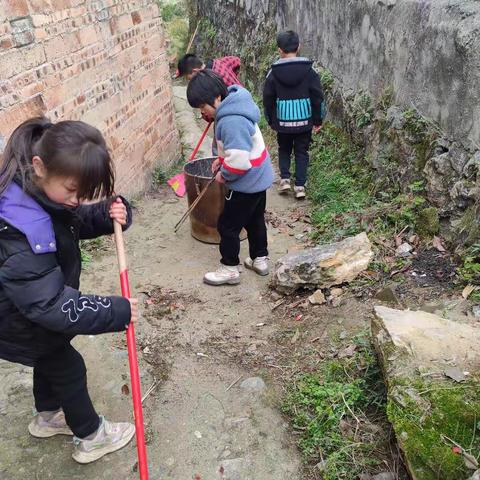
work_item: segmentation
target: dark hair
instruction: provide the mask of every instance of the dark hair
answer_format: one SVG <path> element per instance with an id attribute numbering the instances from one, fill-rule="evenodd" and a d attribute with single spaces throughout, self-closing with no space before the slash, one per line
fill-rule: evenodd
<path id="1" fill-rule="evenodd" d="M 207 104 L 213 107 L 215 99 L 220 96 L 222 101 L 228 96 L 228 89 L 221 77 L 211 70 L 207 69 L 204 69 L 197 74 L 189 83 L 187 90 L 187 98 L 191 107 L 195 108 L 199 108 L 203 105 Z"/>
<path id="2" fill-rule="evenodd" d="M 177 65 L 178 71 L 178 76 L 183 76 L 188 75 L 192 73 L 194 69 L 203 67 L 203 62 L 194 54 L 186 54 L 179 60 Z"/>
<path id="3" fill-rule="evenodd" d="M 49 175 L 74 177 L 78 184 L 78 198 L 90 200 L 112 195 L 114 188 L 114 175 L 112 161 L 105 140 L 99 130 L 81 121 L 63 121 L 53 124 L 45 117 L 37 117 L 26 121 L 16 128 L 10 137 L 3 153 L 0 168 L 0 195 L 5 190 L 12 180 L 17 179 L 25 189 L 32 188 L 34 177 L 32 162 L 33 157 L 37 156 L 41 158 Z"/>
<path id="4" fill-rule="evenodd" d="M 298 51 L 300 43 L 298 34 L 295 31 L 289 30 L 281 32 L 277 34 L 277 46 L 285 53 L 294 53 Z"/>

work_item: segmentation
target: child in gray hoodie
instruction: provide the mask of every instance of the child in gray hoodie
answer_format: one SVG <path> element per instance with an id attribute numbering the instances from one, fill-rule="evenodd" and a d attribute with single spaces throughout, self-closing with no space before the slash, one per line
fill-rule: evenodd
<path id="1" fill-rule="evenodd" d="M 194 108 L 199 108 L 203 114 L 215 119 L 215 134 L 218 146 L 218 158 L 212 166 L 212 171 L 218 171 L 216 181 L 225 184 L 229 191 L 226 197 L 225 206 L 218 222 L 218 228 L 221 238 L 220 246 L 221 266 L 215 271 L 207 273 L 204 277 L 204 282 L 211 285 L 240 284 L 239 260 L 240 246 L 240 233 L 243 228 L 247 230 L 250 256 L 245 259 L 245 266 L 261 275 L 269 275 L 267 237 L 265 221 L 266 190 L 271 187 L 273 180 L 271 161 L 258 125 L 260 112 L 250 93 L 238 84 L 227 88 L 219 76 L 210 70 L 201 70 L 190 82 L 187 89 L 187 97 L 190 105 Z"/>

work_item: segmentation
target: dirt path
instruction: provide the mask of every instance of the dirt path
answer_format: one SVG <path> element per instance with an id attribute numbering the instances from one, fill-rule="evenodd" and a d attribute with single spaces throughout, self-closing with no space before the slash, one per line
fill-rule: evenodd
<path id="1" fill-rule="evenodd" d="M 280 479 L 296 480 L 301 478 L 300 460 L 286 422 L 277 409 L 277 391 L 268 375 L 269 353 L 262 356 L 263 367 L 254 368 L 252 362 L 241 360 L 258 356 L 262 349 L 268 350 L 268 340 L 276 331 L 276 316 L 266 298 L 268 278 L 262 278 L 249 271 L 243 273 L 241 284 L 237 287 L 213 288 L 202 284 L 203 273 L 217 265 L 219 257 L 217 247 L 199 243 L 190 236 L 188 223 L 176 236 L 172 228 L 185 209 L 186 200 L 179 200 L 166 188 L 138 201 L 134 225 L 127 236 L 132 288 L 143 304 L 143 317 L 138 328 L 143 392 L 157 381 L 157 387 L 144 403 L 145 408 L 151 478 L 166 480 L 204 479 L 257 480 Z M 26 428 L 32 413 L 31 374 L 29 369 L 1 362 L 0 411 L 0 480 L 39 479 L 135 479 L 136 450 L 133 445 L 90 466 L 78 466 L 71 458 L 72 442 L 66 438 L 39 440 L 29 437 Z M 127 352 L 122 334 L 80 338 L 75 342 L 86 358 L 92 396 L 98 411 L 110 419 L 122 420 L 131 419 L 131 401 L 123 386 L 128 383 Z M 275 219 L 292 215 L 292 199 L 284 199 L 272 192 L 269 197 L 272 224 L 277 226 L 269 231 L 272 262 L 301 240 L 306 225 L 300 222 L 285 228 Z M 82 280 L 82 291 L 106 294 L 118 291 L 117 269 L 113 246 L 108 240 L 106 250 L 85 271 Z M 265 384 L 257 380 L 250 389 L 242 382 L 248 378 L 262 376 Z M 244 241 L 242 256 L 246 256 L 246 245 Z"/>

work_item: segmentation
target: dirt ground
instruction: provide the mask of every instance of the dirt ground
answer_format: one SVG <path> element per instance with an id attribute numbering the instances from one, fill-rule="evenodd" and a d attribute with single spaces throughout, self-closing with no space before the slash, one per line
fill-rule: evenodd
<path id="1" fill-rule="evenodd" d="M 185 210 L 187 199 L 179 199 L 165 186 L 135 201 L 135 223 L 126 235 L 133 295 L 140 299 L 142 314 L 137 330 L 143 393 L 154 387 L 144 403 L 151 480 L 271 480 L 299 480 L 305 478 L 292 431 L 278 408 L 281 400 L 282 384 L 278 379 L 292 376 L 300 370 L 315 368 L 331 347 L 330 336 L 369 327 L 372 293 L 366 289 L 349 292 L 335 309 L 330 306 L 307 307 L 302 296 L 284 302 L 267 288 L 269 279 L 244 270 L 241 285 L 215 288 L 202 284 L 203 273 L 217 266 L 219 259 L 218 246 L 201 244 L 190 236 L 188 222 L 177 235 L 172 229 Z M 71 459 L 72 443 L 68 437 L 37 440 L 28 435 L 27 428 L 33 412 L 31 369 L 0 362 L 0 480 L 47 479 L 95 480 L 119 478 L 126 480 L 138 478 L 136 471 L 136 449 L 134 444 L 89 466 L 79 466 Z M 132 420 L 127 354 L 124 334 L 77 338 L 75 342 L 87 361 L 91 394 L 98 411 L 110 420 Z M 269 242 L 271 262 L 307 241 L 310 226 L 304 214 L 308 206 L 270 191 L 268 200 Z M 84 271 L 81 288 L 85 293 L 118 294 L 118 274 L 113 243 L 107 239 L 105 248 Z M 254 389 L 244 388 L 243 380 L 258 376 L 266 383 L 254 382 Z M 437 293 L 414 299 L 416 303 L 426 302 L 432 296 L 440 303 Z M 247 243 L 242 243 L 242 258 L 247 255 Z"/>

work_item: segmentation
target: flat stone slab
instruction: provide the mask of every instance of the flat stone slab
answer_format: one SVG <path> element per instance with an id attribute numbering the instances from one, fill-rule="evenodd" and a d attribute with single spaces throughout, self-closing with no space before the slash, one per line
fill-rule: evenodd
<path id="1" fill-rule="evenodd" d="M 380 361 L 387 387 L 387 416 L 393 427 L 411 476 L 415 480 L 466 480 L 471 478 L 478 465 L 477 459 L 480 454 L 480 440 L 478 435 L 480 412 L 480 328 L 470 324 L 450 320 L 422 311 L 399 310 L 377 305 L 372 323 L 372 339 Z"/>

